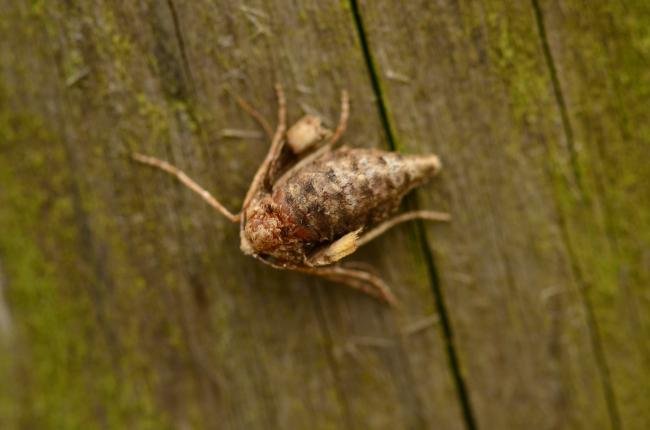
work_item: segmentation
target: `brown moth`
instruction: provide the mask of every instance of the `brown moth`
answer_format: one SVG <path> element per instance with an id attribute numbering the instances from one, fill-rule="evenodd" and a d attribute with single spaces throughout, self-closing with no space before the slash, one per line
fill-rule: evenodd
<path id="1" fill-rule="evenodd" d="M 392 304 L 396 304 L 396 299 L 384 281 L 370 272 L 334 264 L 398 223 L 415 219 L 449 221 L 449 214 L 431 211 L 413 211 L 394 216 L 404 195 L 434 176 L 442 168 L 437 155 L 407 155 L 375 149 L 335 148 L 347 126 L 349 103 L 347 93 L 342 91 L 340 122 L 333 133 L 322 126 L 320 118 L 307 115 L 286 131 L 286 112 L 284 92 L 277 84 L 278 124 L 274 132 L 264 118 L 246 102 L 237 98 L 238 103 L 261 125 L 271 140 L 270 150 L 255 175 L 238 214 L 231 213 L 208 192 L 187 176 L 183 171 L 160 159 L 140 154 L 133 154 L 134 160 L 163 170 L 173 175 L 183 184 L 198 194 L 209 204 L 233 222 L 240 223 L 240 248 L 244 253 L 276 268 L 313 274 L 351 287 Z"/>

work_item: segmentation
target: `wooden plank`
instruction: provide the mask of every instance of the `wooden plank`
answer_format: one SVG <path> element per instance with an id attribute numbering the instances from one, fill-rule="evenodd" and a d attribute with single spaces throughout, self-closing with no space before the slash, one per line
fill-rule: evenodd
<path id="1" fill-rule="evenodd" d="M 0 426 L 4 428 L 84 428 L 91 422 L 109 426 L 119 416 L 123 418 L 129 408 L 154 426 L 157 422 L 141 407 L 150 398 L 142 390 L 135 395 L 134 385 L 120 376 L 115 360 L 119 353 L 114 344 L 113 332 L 106 311 L 106 290 L 110 282 L 103 274 L 102 262 L 88 255 L 98 251 L 88 230 L 87 220 L 70 165 L 63 124 L 66 112 L 62 108 L 61 81 L 53 59 L 57 51 L 52 49 L 50 27 L 44 27 L 38 6 L 3 1 L 0 5 L 2 12 L 2 34 L 0 52 L 0 182 L 2 186 L 0 193 L 0 254 L 5 272 L 7 301 L 14 320 L 7 379 L 3 378 L 2 391 L 6 392 Z M 119 406 L 107 409 L 111 403 Z"/>
<path id="2" fill-rule="evenodd" d="M 20 353 L 14 361 L 20 388 L 9 422 L 34 427 L 108 427 L 341 428 L 463 427 L 460 409 L 439 326 L 408 336 L 403 329 L 435 313 L 425 262 L 409 229 L 399 229 L 363 254 L 386 275 L 405 305 L 399 313 L 343 288 L 291 274 L 274 272 L 239 254 L 237 230 L 169 178 L 128 162 L 127 154 L 135 149 L 169 159 L 209 188 L 230 208 L 236 208 L 268 143 L 261 139 L 246 140 L 223 137 L 223 129 L 256 130 L 255 124 L 238 110 L 229 90 L 254 102 L 269 119 L 274 115 L 272 84 L 278 79 L 286 84 L 293 119 L 302 111 L 322 112 L 332 123 L 338 114 L 338 90 L 346 86 L 352 91 L 353 111 L 347 142 L 352 145 L 386 145 L 351 12 L 344 4 L 269 2 L 171 2 L 77 2 L 18 5 L 3 0 L 3 53 L 2 62 L 3 132 L 9 149 L 22 145 L 29 157 L 13 149 L 0 154 L 0 172 L 9 192 L 0 195 L 0 217 L 13 231 L 0 239 L 0 256 L 7 271 L 9 300 L 18 324 Z"/>
<path id="3" fill-rule="evenodd" d="M 365 261 L 379 263 L 379 267 L 398 268 L 389 272 L 389 280 L 404 303 L 404 314 L 381 311 L 378 315 L 376 305 L 340 292 L 328 293 L 317 301 L 323 315 L 323 330 L 330 336 L 337 352 L 334 366 L 339 381 L 341 394 L 353 426 L 393 427 L 403 425 L 438 425 L 454 429 L 460 424 L 454 387 L 447 371 L 447 361 L 437 328 L 414 338 L 402 339 L 398 328 L 435 312 L 423 263 L 408 236 L 396 234 L 391 236 L 396 252 L 390 255 L 370 254 Z M 269 63 L 278 74 L 273 78 L 287 83 L 290 99 L 307 111 L 311 108 L 324 113 L 332 124 L 338 115 L 338 92 L 343 87 L 350 88 L 352 101 L 352 117 L 346 140 L 352 146 L 380 146 L 383 138 L 351 14 L 339 4 L 304 3 L 297 7 L 281 2 L 249 3 L 244 9 L 238 2 L 221 14 L 210 14 L 208 5 L 178 5 L 179 22 L 185 23 L 182 28 L 190 68 L 201 70 L 219 70 L 219 64 L 234 64 L 228 52 L 221 51 L 214 63 L 204 64 L 217 41 L 206 42 L 205 35 L 211 27 L 238 26 L 237 21 L 229 23 L 228 17 L 244 13 L 251 19 L 266 19 L 272 35 L 264 53 L 256 53 L 254 44 L 239 54 L 250 77 L 244 80 L 247 89 L 238 86 L 236 77 L 225 84 L 244 94 L 252 89 L 258 94 L 267 94 L 272 81 L 266 77 Z M 196 78 L 203 89 L 200 101 L 211 111 L 218 109 L 217 96 L 223 89 L 208 76 Z M 250 23 L 244 22 L 234 36 L 239 41 L 251 36 Z M 369 341 L 386 347 L 376 349 L 362 345 Z M 416 267 L 415 273 L 402 271 L 400 267 Z M 196 19 L 200 16 L 207 17 L 207 23 Z M 267 118 L 274 111 L 267 106 Z M 227 67 L 226 73 L 237 72 Z M 395 405 L 384 410 L 385 405 Z"/>
<path id="4" fill-rule="evenodd" d="M 538 12 L 546 27 L 549 56 L 556 73 L 558 93 L 565 112 L 565 127 L 571 141 L 575 161 L 574 168 L 581 178 L 580 188 L 571 193 L 565 191 L 562 208 L 568 215 L 567 229 L 573 247 L 576 263 L 582 278 L 602 346 L 602 364 L 610 376 L 611 401 L 618 410 L 621 428 L 640 429 L 650 427 L 650 343 L 650 306 L 648 253 L 650 249 L 650 171 L 648 167 L 650 136 L 650 71 L 648 67 L 650 60 L 650 5 L 646 2 L 606 3 L 579 1 L 541 1 Z"/>
<path id="5" fill-rule="evenodd" d="M 563 223 L 565 214 L 560 207 L 562 180 L 574 181 L 569 151 L 552 82 L 539 35 L 533 7 L 527 2 L 482 1 L 478 2 L 418 2 L 361 1 L 360 9 L 395 145 L 408 152 L 439 152 L 445 166 L 441 188 L 418 193 L 421 206 L 447 209 L 455 216 L 450 229 L 429 232 L 429 242 L 455 336 L 454 340 L 476 422 L 483 428 L 608 428 L 617 422 L 607 398 L 607 380 L 597 358 L 595 337 Z"/>

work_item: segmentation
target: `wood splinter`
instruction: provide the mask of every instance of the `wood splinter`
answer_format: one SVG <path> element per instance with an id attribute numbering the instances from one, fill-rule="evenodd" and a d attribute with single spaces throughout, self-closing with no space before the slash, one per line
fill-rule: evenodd
<path id="1" fill-rule="evenodd" d="M 335 148 L 347 126 L 349 103 L 347 92 L 342 92 L 339 124 L 333 133 L 323 127 L 320 118 L 305 116 L 287 131 L 285 98 L 281 85 L 276 85 L 278 104 L 278 123 L 274 132 L 261 114 L 241 98 L 235 97 L 240 106 L 256 120 L 271 140 L 269 152 L 258 169 L 246 195 L 240 213 L 233 214 L 208 192 L 181 170 L 165 161 L 149 156 L 135 153 L 131 156 L 135 161 L 160 169 L 174 176 L 184 185 L 199 195 L 211 206 L 231 221 L 240 223 L 241 251 L 278 269 L 291 270 L 314 275 L 349 286 L 392 305 L 398 302 L 390 289 L 382 279 L 367 271 L 341 267 L 334 264 L 397 224 L 414 219 L 437 221 L 447 221 L 451 218 L 445 213 L 424 210 L 407 212 L 394 216 L 403 197 L 414 188 L 424 183 L 439 172 L 442 164 L 436 155 L 407 155 L 375 149 Z M 292 156 L 281 157 L 286 142 Z M 271 172 L 282 172 L 275 178 L 271 178 Z"/>

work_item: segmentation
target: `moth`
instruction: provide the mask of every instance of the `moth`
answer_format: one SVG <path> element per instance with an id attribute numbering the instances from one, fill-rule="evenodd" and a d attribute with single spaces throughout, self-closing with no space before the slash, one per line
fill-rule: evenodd
<path id="1" fill-rule="evenodd" d="M 235 214 L 226 209 L 215 197 L 178 168 L 160 159 L 138 153 L 131 155 L 135 161 L 160 169 L 172 175 L 229 220 L 240 225 L 240 247 L 243 252 L 275 268 L 311 274 L 351 287 L 392 305 L 398 302 L 387 284 L 378 276 L 368 271 L 341 265 L 339 261 L 397 224 L 416 219 L 447 222 L 449 214 L 426 210 L 412 211 L 395 215 L 402 199 L 410 190 L 426 182 L 440 171 L 441 163 L 437 155 L 408 155 L 376 149 L 351 148 L 337 145 L 346 129 L 349 115 L 349 96 L 342 90 L 340 119 L 334 132 L 324 127 L 320 118 L 307 114 L 286 130 L 286 102 L 282 87 L 278 84 L 276 90 L 278 105 L 278 119 L 275 131 L 260 113 L 244 100 L 235 96 L 239 105 L 257 121 L 271 140 L 270 149 L 257 171 L 245 196 L 240 212 Z"/>

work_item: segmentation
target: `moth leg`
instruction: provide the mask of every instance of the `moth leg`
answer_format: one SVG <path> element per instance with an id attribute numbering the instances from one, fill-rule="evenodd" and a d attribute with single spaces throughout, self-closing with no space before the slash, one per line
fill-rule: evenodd
<path id="1" fill-rule="evenodd" d="M 270 125 L 263 115 L 258 111 L 248 102 L 242 98 L 238 95 L 228 91 L 229 93 L 235 100 L 242 110 L 249 114 L 263 129 L 269 139 L 272 139 L 273 135 L 273 131 Z"/>
<path id="2" fill-rule="evenodd" d="M 160 169 L 174 176 L 184 185 L 196 193 L 211 206 L 227 218 L 233 222 L 238 222 L 240 219 L 240 214 L 233 214 L 227 209 L 206 190 L 199 185 L 180 169 L 172 165 L 167 162 L 154 157 L 143 155 L 135 152 L 132 157 L 135 161 Z"/>
<path id="3" fill-rule="evenodd" d="M 243 203 L 242 211 L 245 211 L 253 197 L 255 196 L 265 181 L 272 163 L 277 159 L 281 152 L 284 141 L 284 136 L 286 129 L 286 102 L 283 90 L 280 84 L 276 84 L 276 91 L 278 102 L 278 123 L 272 139 L 269 151 L 266 157 L 258 169 L 252 181 Z"/>
<path id="4" fill-rule="evenodd" d="M 398 301 L 386 283 L 379 277 L 371 273 L 361 270 L 351 269 L 335 266 L 329 267 L 298 267 L 293 269 L 295 270 L 324 278 L 328 280 L 343 284 L 385 302 L 394 307 L 398 306 Z"/>
<path id="5" fill-rule="evenodd" d="M 448 213 L 425 210 L 419 210 L 417 211 L 411 211 L 396 216 L 380 224 L 360 237 L 357 242 L 357 246 L 359 247 L 371 241 L 387 231 L 389 229 L 403 222 L 417 219 L 421 219 L 431 221 L 440 221 L 445 222 L 450 220 L 451 218 Z"/>
<path id="6" fill-rule="evenodd" d="M 295 155 L 299 155 L 310 149 L 325 139 L 329 139 L 333 133 L 322 125 L 322 120 L 316 116 L 308 114 L 304 116 L 291 126 L 286 133 L 287 144 Z"/>
<path id="7" fill-rule="evenodd" d="M 349 97 L 347 91 L 343 90 L 341 94 L 341 111 L 338 126 L 328 141 L 321 147 L 304 157 L 280 176 L 273 185 L 274 187 L 281 186 L 292 174 L 319 157 L 332 150 L 334 146 L 340 139 L 346 129 L 349 116 Z"/>
<path id="8" fill-rule="evenodd" d="M 334 133 L 323 127 L 321 119 L 313 115 L 306 115 L 299 120 L 288 129 L 287 134 L 287 144 L 292 150 L 294 154 L 298 155 L 306 151 L 325 139 L 327 139 L 326 145 L 334 145 L 340 138 L 346 128 L 349 115 L 349 99 L 347 91 L 343 90 L 341 96 L 341 112 L 338 126 Z"/>
<path id="9" fill-rule="evenodd" d="M 362 229 L 360 228 L 347 234 L 330 244 L 316 252 L 307 259 L 307 264 L 311 266 L 322 266 L 331 264 L 357 251 L 359 235 Z"/>
<path id="10" fill-rule="evenodd" d="M 347 123 L 348 123 L 350 107 L 349 106 L 349 96 L 347 90 L 342 90 L 341 95 L 341 111 L 338 125 L 334 133 L 327 144 L 327 145 L 334 146 L 341 137 L 347 128 Z"/>

